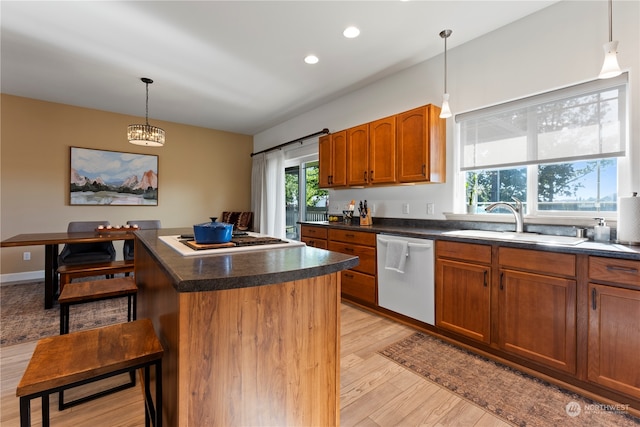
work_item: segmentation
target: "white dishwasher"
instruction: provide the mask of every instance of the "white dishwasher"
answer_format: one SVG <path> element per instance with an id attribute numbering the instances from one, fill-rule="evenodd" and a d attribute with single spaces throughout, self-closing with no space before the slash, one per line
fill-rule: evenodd
<path id="1" fill-rule="evenodd" d="M 377 240 L 378 305 L 385 308 L 431 325 L 435 325 L 434 258 L 434 240 L 412 238 L 401 236 L 378 234 Z"/>

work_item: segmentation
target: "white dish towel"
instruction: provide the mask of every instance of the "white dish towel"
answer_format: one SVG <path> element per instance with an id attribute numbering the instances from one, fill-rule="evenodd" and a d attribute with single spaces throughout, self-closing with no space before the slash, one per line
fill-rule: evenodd
<path id="1" fill-rule="evenodd" d="M 406 260 L 408 249 L 408 241 L 393 240 L 389 240 L 388 243 L 385 264 L 385 269 L 395 271 L 399 273 L 404 273 L 404 268 Z"/>

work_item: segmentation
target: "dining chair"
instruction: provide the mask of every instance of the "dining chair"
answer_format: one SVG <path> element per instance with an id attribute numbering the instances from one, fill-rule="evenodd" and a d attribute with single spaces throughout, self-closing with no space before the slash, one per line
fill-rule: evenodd
<path id="1" fill-rule="evenodd" d="M 58 257 L 58 266 L 69 265 L 86 264 L 115 261 L 116 256 L 116 252 L 112 242 L 106 242 L 82 243 L 65 244 L 61 252 Z M 69 223 L 67 230 L 69 233 L 76 232 L 89 232 L 94 231 L 100 226 L 109 226 L 109 221 L 75 221 Z"/>
<path id="2" fill-rule="evenodd" d="M 137 225 L 139 230 L 161 229 L 161 220 L 139 220 L 135 221 L 127 221 L 127 225 Z M 123 256 L 124 260 L 134 260 L 134 240 L 125 240 L 123 247 Z"/>

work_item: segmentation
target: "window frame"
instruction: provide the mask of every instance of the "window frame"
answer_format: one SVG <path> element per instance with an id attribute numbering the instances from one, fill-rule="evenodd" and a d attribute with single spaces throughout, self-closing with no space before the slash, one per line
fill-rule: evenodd
<path id="1" fill-rule="evenodd" d="M 613 158 L 617 159 L 617 192 L 618 196 L 631 184 L 625 180 L 624 170 L 629 170 L 631 159 L 629 129 L 630 125 L 629 106 L 631 96 L 628 72 L 617 78 L 606 81 L 597 80 L 554 90 L 543 93 L 485 107 L 455 115 L 454 164 L 456 172 L 454 176 L 456 212 L 465 212 L 467 193 L 465 188 L 466 178 L 466 172 L 497 169 L 494 167 L 480 167 L 476 169 L 464 168 L 463 163 L 464 145 L 462 139 L 461 121 L 471 118 L 489 115 L 523 106 L 528 102 L 532 105 L 544 102 L 566 98 L 572 95 L 571 88 L 592 86 L 587 92 L 591 92 L 594 88 L 602 90 L 615 87 L 624 86 L 622 93 L 624 99 L 617 104 L 623 121 L 621 125 L 620 147 L 625 154 L 621 156 L 612 156 L 608 155 L 567 158 L 565 162 L 561 160 L 545 160 L 523 164 L 505 164 L 503 169 L 523 167 L 527 167 L 527 206 L 526 217 L 530 219 L 540 218 L 555 223 L 567 223 L 569 219 L 591 219 L 596 216 L 605 218 L 610 221 L 617 219 L 617 211 L 547 211 L 538 209 L 538 166 L 542 164 L 563 163 L 568 163 L 592 159 L 600 159 Z M 481 212 L 479 220 L 484 221 L 488 218 L 503 219 L 512 215 L 488 213 Z M 575 90 L 573 96 L 580 92 Z M 627 177 L 627 181 L 632 179 Z"/>

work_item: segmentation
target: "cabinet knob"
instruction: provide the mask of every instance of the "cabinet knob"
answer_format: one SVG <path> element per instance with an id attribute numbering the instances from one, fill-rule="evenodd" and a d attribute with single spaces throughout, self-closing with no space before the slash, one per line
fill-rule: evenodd
<path id="1" fill-rule="evenodd" d="M 371 170 L 369 174 L 370 180 L 373 181 L 374 179 L 373 170 Z"/>
<path id="2" fill-rule="evenodd" d="M 426 164 L 422 164 L 422 175 L 426 177 Z"/>

